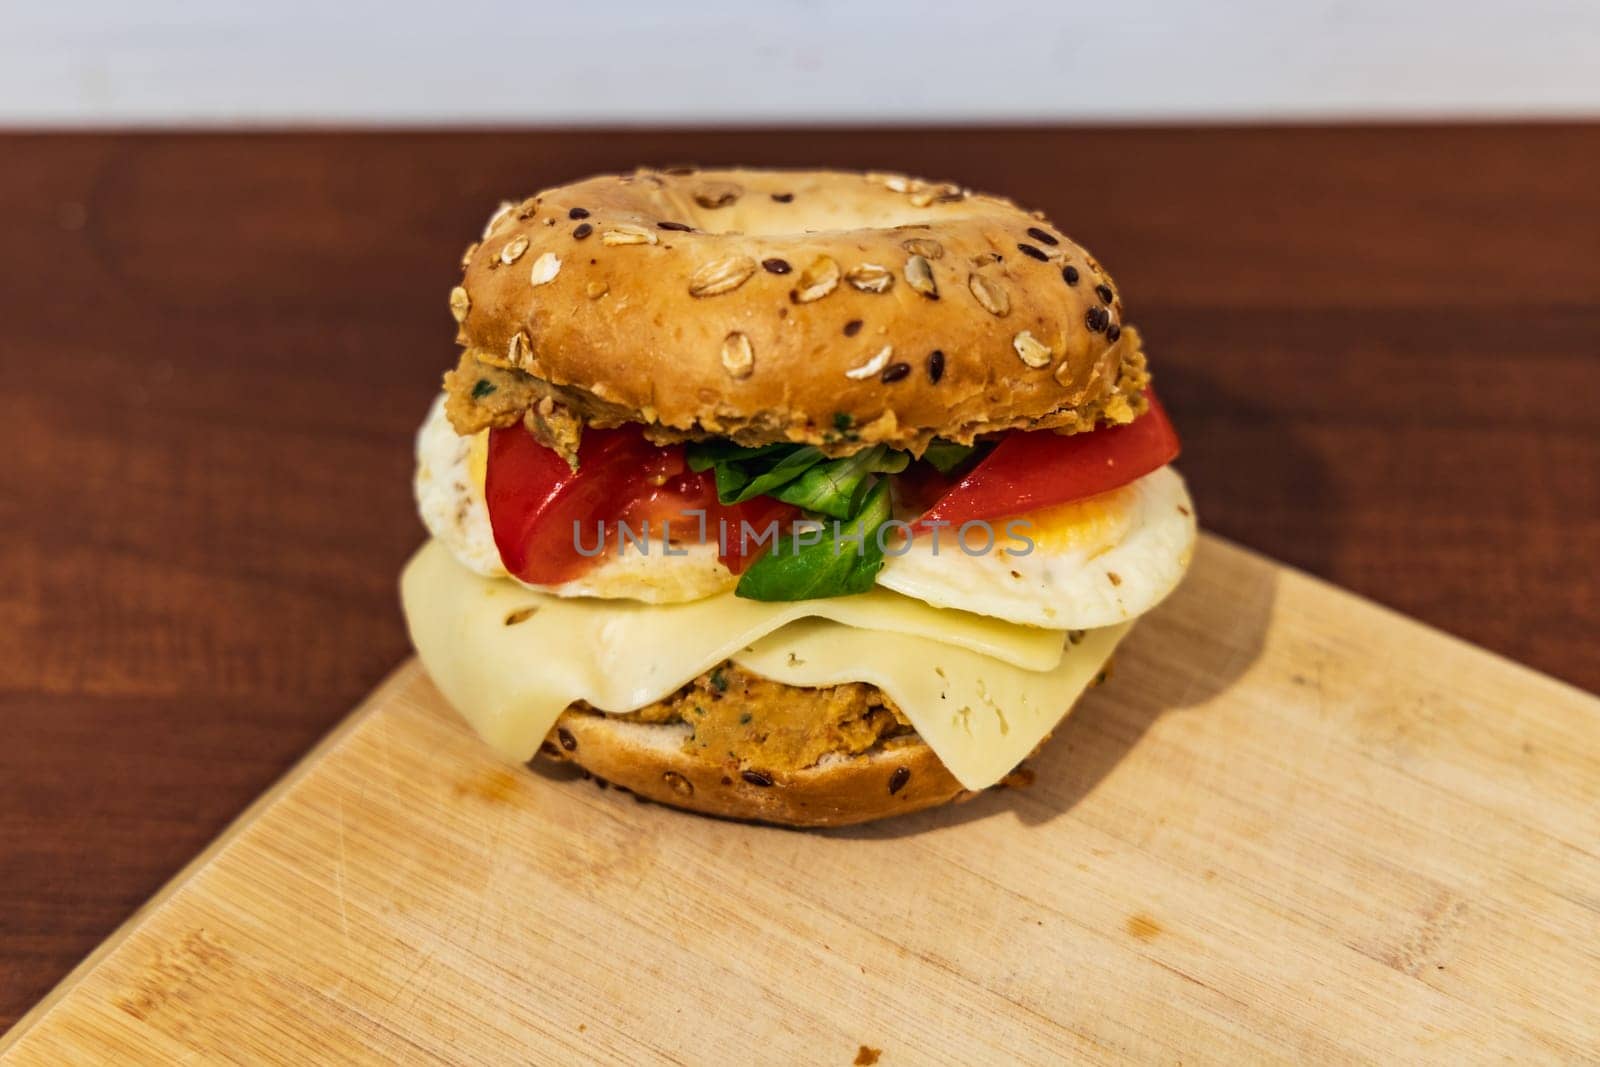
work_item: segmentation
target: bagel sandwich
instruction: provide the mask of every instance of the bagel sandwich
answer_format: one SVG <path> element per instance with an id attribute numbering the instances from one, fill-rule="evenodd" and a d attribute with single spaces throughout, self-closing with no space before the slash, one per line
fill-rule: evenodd
<path id="1" fill-rule="evenodd" d="M 462 259 L 463 278 L 448 296 L 461 350 L 417 436 L 415 494 L 430 538 L 402 575 L 403 608 L 419 658 L 446 699 L 504 757 L 564 761 L 649 799 L 708 814 L 798 826 L 845 825 L 925 808 L 1009 782 L 1086 689 L 1104 678 L 1117 643 L 1182 580 L 1196 541 L 1195 509 L 1176 471 L 1177 436 L 1153 392 L 1139 331 L 1126 321 L 1120 292 L 1104 267 L 1041 214 L 965 188 L 892 174 L 679 168 L 594 177 L 501 205 Z"/>

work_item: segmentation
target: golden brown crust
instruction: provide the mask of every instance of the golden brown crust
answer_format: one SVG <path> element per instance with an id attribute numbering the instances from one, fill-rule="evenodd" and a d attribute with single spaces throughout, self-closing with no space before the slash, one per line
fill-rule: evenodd
<path id="1" fill-rule="evenodd" d="M 832 757 L 813 767 L 785 772 L 735 768 L 683 747 L 684 727 L 630 722 L 599 713 L 568 710 L 560 717 L 552 739 L 541 748 L 541 756 L 573 762 L 594 776 L 657 802 L 704 814 L 801 827 L 844 826 L 906 813 L 973 796 L 958 783 L 923 741 L 913 736 L 896 738 L 861 755 Z"/>
<path id="2" fill-rule="evenodd" d="M 1122 304 L 1111 279 L 1084 249 L 1007 200 L 896 176 L 820 171 L 643 172 L 587 179 L 503 208 L 466 258 L 465 278 L 450 300 L 468 357 L 452 376 L 451 419 L 462 432 L 516 421 L 504 395 L 478 406 L 471 394 L 478 366 L 518 372 L 525 388 L 569 407 L 591 425 L 646 422 L 662 440 L 689 435 L 727 436 L 749 443 L 785 439 L 848 449 L 878 441 L 918 451 L 934 436 L 965 442 L 979 434 L 1014 428 L 1090 429 L 1099 422 L 1126 422 L 1143 409 L 1144 366 L 1136 330 L 1124 329 Z"/>

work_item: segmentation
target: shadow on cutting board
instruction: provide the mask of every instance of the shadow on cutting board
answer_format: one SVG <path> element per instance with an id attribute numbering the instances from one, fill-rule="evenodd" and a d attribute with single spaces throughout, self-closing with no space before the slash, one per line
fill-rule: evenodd
<path id="1" fill-rule="evenodd" d="M 1225 550 L 1201 543 L 1188 580 L 1133 631 L 1118 651 L 1107 684 L 1087 693 L 1052 736 L 1021 768 L 1026 786 L 990 790 L 963 802 L 863 826 L 817 831 L 826 835 L 862 839 L 888 839 L 993 817 L 1014 817 L 1028 824 L 1044 823 L 1065 814 L 1084 798 L 1132 751 L 1156 719 L 1164 713 L 1201 706 L 1225 691 L 1258 659 L 1273 611 L 1277 582 L 1269 571 L 1255 587 L 1229 590 L 1219 598 L 1217 584 L 1204 579 L 1209 560 Z M 1173 648 L 1182 648 L 1192 662 L 1164 671 L 1162 656 L 1170 663 Z M 1205 629 L 1194 625 L 1196 617 L 1216 624 Z M 1195 598 L 1208 598 L 1212 603 L 1196 607 Z"/>
<path id="2" fill-rule="evenodd" d="M 1259 657 L 1272 614 L 1276 591 L 1276 571 L 1262 566 L 1257 583 L 1242 588 L 1225 577 L 1207 578 L 1212 571 L 1230 570 L 1222 556 L 1236 549 L 1202 540 L 1185 583 L 1137 626 L 1116 652 L 1106 684 L 1088 691 L 1055 732 L 1016 772 L 1028 783 L 1019 787 L 991 789 L 964 801 L 859 826 L 796 829 L 735 820 L 716 820 L 770 830 L 866 840 L 895 838 L 1008 814 L 1028 824 L 1042 824 L 1070 811 L 1122 761 L 1161 714 L 1201 706 L 1227 690 Z M 592 777 L 574 764 L 536 760 L 527 769 L 547 781 L 575 783 Z"/>
<path id="3" fill-rule="evenodd" d="M 1275 569 L 1250 567 L 1251 581 L 1241 587 L 1238 562 L 1228 560 L 1229 547 L 1201 540 L 1189 576 L 1170 598 L 1140 622 L 1116 653 L 1108 683 L 1087 693 L 1040 750 L 1019 769 L 1020 787 L 988 790 L 963 802 L 859 826 L 793 831 L 859 840 L 892 839 L 995 817 L 1013 817 L 1027 824 L 1044 824 L 1066 813 L 1086 797 L 1131 753 L 1158 717 L 1167 712 L 1199 707 L 1228 690 L 1259 658 L 1272 615 L 1276 592 Z M 1167 396 L 1181 395 L 1199 411 L 1224 412 L 1223 420 L 1236 429 L 1248 428 L 1253 448 L 1271 448 L 1277 474 L 1252 487 L 1266 502 L 1327 494 L 1327 472 L 1316 453 L 1296 438 L 1296 428 L 1222 388 L 1208 376 L 1188 368 L 1167 368 L 1163 379 Z M 1209 435 L 1202 426 L 1191 438 L 1185 429 L 1186 451 L 1177 466 L 1186 473 L 1191 461 L 1201 475 L 1189 480 L 1203 524 L 1206 516 L 1205 478 L 1226 477 L 1235 434 L 1216 429 Z M 536 774 L 556 782 L 587 777 L 578 767 L 538 761 L 530 767 Z M 1218 447 L 1209 446 L 1216 432 L 1225 438 Z"/>
<path id="4" fill-rule="evenodd" d="M 997 816 L 1014 817 L 1028 824 L 1045 823 L 1073 809 L 1129 754 L 1160 714 L 1203 705 L 1229 688 L 1259 657 L 1274 607 L 1276 580 L 1269 570 L 1255 587 L 1241 588 L 1232 582 L 1206 580 L 1221 550 L 1202 542 L 1185 583 L 1138 625 L 1117 652 L 1108 684 L 1089 692 L 1022 771 L 1028 786 L 988 791 L 964 802 L 877 823 L 819 831 L 828 835 L 860 839 L 888 839 Z M 1231 451 L 1240 447 L 1269 448 L 1276 458 L 1267 477 L 1246 487 L 1268 507 L 1310 497 L 1327 503 L 1332 488 L 1321 456 L 1296 436 L 1296 428 L 1193 366 L 1162 364 L 1161 390 L 1170 412 L 1176 412 L 1186 451 L 1176 465 L 1186 475 L 1204 527 L 1209 495 L 1236 496 L 1245 488 L 1218 483 L 1229 477 Z M 1224 424 L 1206 426 L 1208 416 Z M 1171 662 L 1175 651 L 1184 662 Z"/>

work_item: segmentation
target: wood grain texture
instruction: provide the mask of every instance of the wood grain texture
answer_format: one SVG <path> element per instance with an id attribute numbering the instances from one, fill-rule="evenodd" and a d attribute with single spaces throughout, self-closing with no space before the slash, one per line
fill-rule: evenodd
<path id="1" fill-rule="evenodd" d="M 1209 527 L 1585 688 L 1600 689 L 1596 546 L 1600 536 L 1600 184 L 1600 127 L 1112 130 L 11 136 L 0 137 L 0 271 L 0 710 L 0 1027 L 14 1020 L 316 740 L 407 653 L 393 580 L 421 533 L 409 503 L 409 438 L 452 351 L 445 298 L 460 250 L 498 198 L 600 169 L 682 161 L 890 167 L 959 178 L 1045 208 L 1108 263 L 1149 341 L 1158 381 L 1186 439 L 1182 464 Z"/>
<path id="2" fill-rule="evenodd" d="M 1600 701 L 1211 538 L 1186 585 L 1127 640 L 1111 684 L 1091 692 L 1035 763 L 1034 786 L 855 830 L 804 833 L 703 819 L 498 762 L 453 714 L 414 663 L 402 669 L 320 749 L 0 1046 L 7 1067 L 68 1062 L 671 1062 L 850 1062 L 860 1044 L 884 1049 L 883 1063 L 1578 1062 L 1600 1051 L 1600 912 Z"/>

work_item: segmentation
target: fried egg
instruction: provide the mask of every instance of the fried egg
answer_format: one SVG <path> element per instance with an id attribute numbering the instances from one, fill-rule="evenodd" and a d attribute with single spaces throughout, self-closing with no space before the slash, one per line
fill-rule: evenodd
<path id="1" fill-rule="evenodd" d="M 1108 493 L 967 529 L 964 538 L 952 528 L 889 544 L 889 555 L 877 584 L 942 608 L 959 609 L 1027 625 L 1058 629 L 1093 629 L 1128 621 L 1155 606 L 1180 582 L 1192 555 L 1197 535 L 1193 507 L 1181 476 L 1167 466 Z"/>
<path id="2" fill-rule="evenodd" d="M 877 584 L 930 604 L 1049 629 L 1090 629 L 1122 623 L 1152 608 L 1179 583 L 1193 552 L 1197 532 L 1192 504 L 1180 475 L 1164 467 L 1110 493 L 991 523 L 992 540 L 982 527 L 969 528 L 963 540 L 953 528 L 889 544 L 889 554 Z M 441 397 L 433 406 L 416 439 L 415 495 L 424 524 L 464 565 L 487 577 L 507 577 L 495 544 L 484 495 L 488 434 L 462 437 L 448 424 Z M 632 545 L 619 554 L 610 551 L 581 577 L 556 586 L 529 586 L 551 594 L 672 603 L 697 600 L 730 590 L 738 580 L 719 560 L 715 543 L 676 545 L 671 556 L 657 539 L 644 553 Z"/>
<path id="3" fill-rule="evenodd" d="M 446 418 L 442 394 L 434 403 L 417 436 L 414 489 L 420 515 L 431 535 L 441 541 L 461 563 L 485 577 L 508 577 L 495 544 L 484 493 L 487 464 L 487 431 L 468 437 L 459 436 Z M 642 549 L 630 544 L 620 552 L 609 551 L 579 578 L 554 586 L 529 586 L 559 596 L 629 599 L 652 603 L 672 603 L 698 600 L 731 589 L 738 579 L 719 561 L 716 543 L 675 545 L 671 555 L 665 554 L 666 545 L 658 538 Z"/>
<path id="4" fill-rule="evenodd" d="M 445 416 L 443 393 L 434 402 L 414 442 L 416 464 L 413 486 L 420 516 L 432 536 L 441 541 L 462 564 L 487 578 L 506 576 L 493 536 L 483 490 L 487 459 L 487 432 L 469 437 L 458 435 Z"/>

